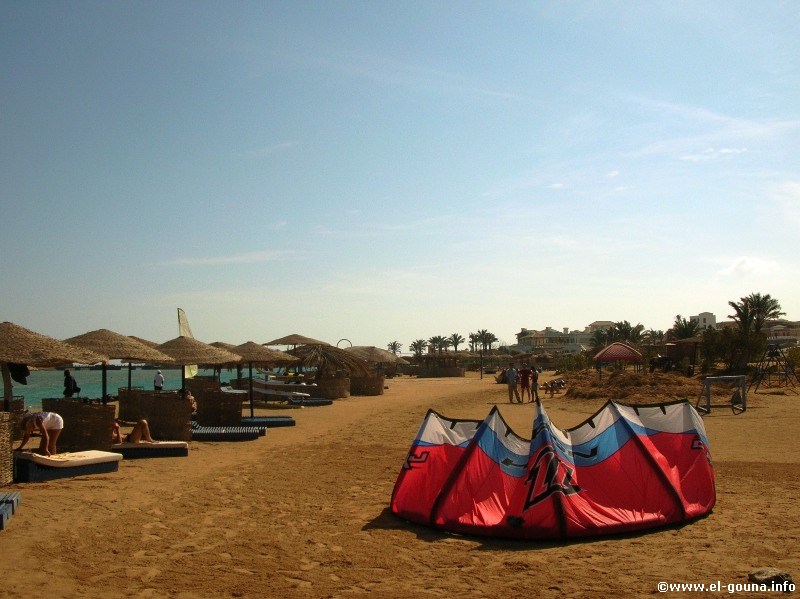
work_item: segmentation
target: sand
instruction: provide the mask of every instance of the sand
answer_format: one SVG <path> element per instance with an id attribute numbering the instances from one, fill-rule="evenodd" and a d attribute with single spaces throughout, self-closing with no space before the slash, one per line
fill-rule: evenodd
<path id="1" fill-rule="evenodd" d="M 589 597 L 655 595 L 658 582 L 745 584 L 749 570 L 773 565 L 800 577 L 798 498 L 800 494 L 800 462 L 797 433 L 800 418 L 800 396 L 792 394 L 751 394 L 746 413 L 736 416 L 726 409 L 715 409 L 705 419 L 716 471 L 717 504 L 710 516 L 685 525 L 634 535 L 564 543 L 507 541 L 457 536 L 398 520 L 388 509 L 391 491 L 405 456 L 428 407 L 456 418 L 484 418 L 495 403 L 514 430 L 528 438 L 532 406 L 507 404 L 505 387 L 471 373 L 466 379 L 390 379 L 384 396 L 347 398 L 329 407 L 262 412 L 294 416 L 297 427 L 272 429 L 258 441 L 235 443 L 190 443 L 190 457 L 123 461 L 117 473 L 10 486 L 22 493 L 22 507 L 0 535 L 2 565 L 0 596 L 15 598 L 42 597 L 362 597 Z M 573 426 L 598 409 L 604 399 L 570 399 L 562 394 L 545 400 L 551 420 L 561 428 Z M 720 593 L 692 593 L 686 596 L 716 596 Z M 737 594 L 764 597 L 763 593 Z"/>

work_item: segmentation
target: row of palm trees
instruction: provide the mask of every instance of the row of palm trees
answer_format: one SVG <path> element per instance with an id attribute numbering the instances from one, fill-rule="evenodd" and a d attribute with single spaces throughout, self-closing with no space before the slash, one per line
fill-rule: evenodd
<path id="1" fill-rule="evenodd" d="M 468 340 L 458 333 L 454 333 L 448 336 L 437 335 L 427 339 L 419 339 L 412 341 L 409 345 L 409 349 L 416 356 L 422 356 L 428 348 L 432 348 L 436 352 L 440 354 L 447 352 L 451 346 L 456 353 L 460 346 Z M 499 341 L 497 337 L 486 329 L 482 329 L 475 333 L 470 333 L 468 337 L 470 350 L 474 352 L 480 351 L 487 351 L 491 349 L 493 345 Z M 401 351 L 402 345 L 397 341 L 393 341 L 387 344 L 388 350 L 396 355 Z"/>

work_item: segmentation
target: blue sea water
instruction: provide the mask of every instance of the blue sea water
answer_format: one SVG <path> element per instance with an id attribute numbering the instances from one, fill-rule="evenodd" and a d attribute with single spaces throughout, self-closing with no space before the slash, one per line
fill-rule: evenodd
<path id="1" fill-rule="evenodd" d="M 32 411 L 40 410 L 42 398 L 57 398 L 63 396 L 63 370 L 36 370 L 31 372 L 26 386 L 13 381 L 13 395 L 25 397 L 25 407 Z M 102 370 L 70 369 L 81 389 L 80 397 L 98 399 L 102 396 Z M 128 370 L 126 365 L 120 370 L 107 370 L 107 393 L 116 397 L 118 388 L 128 386 Z M 131 374 L 131 386 L 153 389 L 153 379 L 158 371 L 147 369 L 132 369 Z M 179 390 L 181 386 L 181 369 L 161 369 L 165 379 L 164 390 Z M 230 375 L 224 370 L 221 377 L 224 382 L 231 376 L 236 377 L 235 372 Z M 200 370 L 197 374 L 208 376 L 212 374 L 211 370 L 206 371 Z"/>

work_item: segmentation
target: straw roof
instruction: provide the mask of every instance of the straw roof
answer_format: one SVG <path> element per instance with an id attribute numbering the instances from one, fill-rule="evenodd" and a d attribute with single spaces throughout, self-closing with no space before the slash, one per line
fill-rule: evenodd
<path id="1" fill-rule="evenodd" d="M 151 341 L 135 336 L 130 335 L 129 338 L 134 340 L 147 346 L 151 348 L 156 348 L 159 344 L 156 342 Z"/>
<path id="2" fill-rule="evenodd" d="M 9 322 L 3 322 L 0 326 L 0 362 L 15 363 L 44 367 L 64 365 L 73 363 L 92 364 L 108 361 L 108 356 L 68 344 L 32 331 Z"/>
<path id="3" fill-rule="evenodd" d="M 159 364 L 173 362 L 172 358 L 165 354 L 131 338 L 106 329 L 100 329 L 64 340 L 65 343 L 103 354 L 113 359 L 119 359 L 126 362 L 143 362 Z"/>
<path id="4" fill-rule="evenodd" d="M 327 377 L 340 370 L 345 371 L 354 376 L 367 376 L 371 375 L 371 369 L 366 361 L 351 353 L 342 349 L 329 345 L 311 344 L 313 345 L 302 345 L 288 352 L 300 359 L 297 365 L 305 367 L 317 367 L 318 377 Z"/>
<path id="5" fill-rule="evenodd" d="M 158 346 L 157 349 L 174 359 L 176 363 L 186 365 L 201 364 L 214 365 L 229 364 L 239 362 L 241 357 L 228 351 L 214 347 L 189 337 L 180 336 L 176 338 Z"/>
<path id="6" fill-rule="evenodd" d="M 249 340 L 248 342 L 232 348 L 232 352 L 242 357 L 242 361 L 255 364 L 272 365 L 276 366 L 292 364 L 298 362 L 298 358 L 294 356 L 284 352 L 268 348 Z"/>
<path id="7" fill-rule="evenodd" d="M 349 352 L 371 363 L 392 364 L 407 362 L 400 357 L 386 350 L 373 346 L 352 346 L 344 349 Z"/>
<path id="8" fill-rule="evenodd" d="M 262 345 L 310 345 L 330 345 L 328 343 L 298 334 L 292 334 L 265 343 Z"/>
<path id="9" fill-rule="evenodd" d="M 233 354 L 237 352 L 233 352 L 234 344 L 224 342 L 220 341 L 216 341 L 209 344 L 210 345 L 217 348 L 232 352 Z"/>
<path id="10" fill-rule="evenodd" d="M 614 342 L 606 347 L 595 355 L 593 360 L 597 362 L 611 362 L 618 361 L 639 362 L 643 362 L 643 356 L 637 350 L 630 346 L 620 342 Z"/>

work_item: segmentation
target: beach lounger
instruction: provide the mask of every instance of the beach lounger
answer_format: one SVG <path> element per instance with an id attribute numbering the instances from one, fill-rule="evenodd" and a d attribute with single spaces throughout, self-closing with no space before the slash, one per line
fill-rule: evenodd
<path id="1" fill-rule="evenodd" d="M 192 440 L 199 441 L 238 441 L 253 440 L 266 434 L 266 428 L 262 427 L 244 426 L 201 426 L 193 421 L 191 427 Z"/>
<path id="2" fill-rule="evenodd" d="M 288 416 L 256 416 L 254 417 L 242 417 L 242 426 L 251 426 L 269 428 L 295 426 L 296 424 L 295 420 Z"/>
<path id="3" fill-rule="evenodd" d="M 333 400 L 320 398 L 291 398 L 288 400 L 290 405 L 299 406 L 312 407 L 332 405 Z"/>
<path id="4" fill-rule="evenodd" d="M 183 457 L 188 456 L 188 444 L 183 441 L 159 441 L 152 443 L 145 442 L 133 443 L 128 442 L 112 445 L 112 452 L 119 453 L 126 459 L 134 459 L 164 457 Z"/>
<path id="5" fill-rule="evenodd" d="M 46 456 L 30 452 L 14 452 L 14 482 L 39 482 L 71 477 L 114 472 L 118 470 L 122 455 L 117 453 L 93 450 L 88 451 L 61 453 L 51 456 Z"/>
<path id="6" fill-rule="evenodd" d="M 8 522 L 18 509 L 20 501 L 20 494 L 17 492 L 0 492 L 0 530 L 3 530 Z"/>

